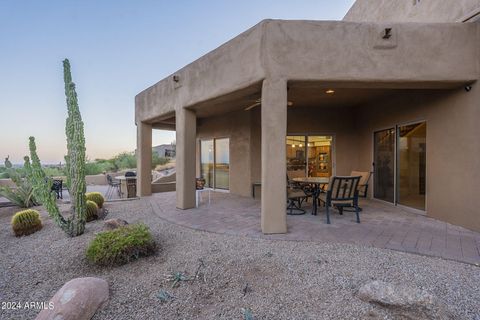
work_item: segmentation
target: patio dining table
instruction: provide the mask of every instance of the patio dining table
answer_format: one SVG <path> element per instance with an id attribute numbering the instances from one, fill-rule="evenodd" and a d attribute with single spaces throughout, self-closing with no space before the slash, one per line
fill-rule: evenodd
<path id="1" fill-rule="evenodd" d="M 323 187 L 329 183 L 330 178 L 326 177 L 298 177 L 291 179 L 295 182 L 302 185 L 309 185 L 313 187 L 312 189 L 313 207 L 312 211 L 312 215 L 317 215 L 318 199 Z"/>

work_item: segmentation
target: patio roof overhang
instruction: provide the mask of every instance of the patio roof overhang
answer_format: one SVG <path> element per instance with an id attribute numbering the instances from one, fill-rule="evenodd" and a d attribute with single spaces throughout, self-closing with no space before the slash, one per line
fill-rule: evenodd
<path id="1" fill-rule="evenodd" d="M 145 90 L 136 96 L 136 122 L 140 121 L 155 124 L 160 128 L 173 129 L 172 114 L 181 107 L 193 109 L 200 116 L 226 107 L 225 100 L 243 105 L 257 95 L 263 79 L 270 78 L 285 79 L 299 87 L 317 86 L 321 83 L 327 86 L 366 88 L 454 88 L 478 80 L 478 49 L 479 25 L 471 23 L 440 23 L 431 24 L 413 23 L 383 24 L 323 21 L 294 21 L 266 20 Z M 385 28 L 391 28 L 391 37 L 384 38 Z M 232 103 L 229 108 L 236 108 L 238 104 Z M 208 106 L 210 111 L 203 110 Z"/>

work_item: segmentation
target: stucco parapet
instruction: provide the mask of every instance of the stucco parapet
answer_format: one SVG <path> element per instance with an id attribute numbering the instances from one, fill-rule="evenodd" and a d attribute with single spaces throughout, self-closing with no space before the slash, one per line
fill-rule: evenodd
<path id="1" fill-rule="evenodd" d="M 136 107 L 136 120 L 145 121 L 166 114 L 183 107 L 188 107 L 240 89 L 266 78 L 281 78 L 290 80 L 398 83 L 408 83 L 434 85 L 440 83 L 458 84 L 478 80 L 478 43 L 479 25 L 471 23 L 375 23 L 369 22 L 282 20 L 265 20 L 255 26 L 138 94 L 135 99 Z M 381 38 L 386 28 L 392 28 L 392 37 L 388 40 Z M 177 75 L 176 81 L 172 78 Z"/>

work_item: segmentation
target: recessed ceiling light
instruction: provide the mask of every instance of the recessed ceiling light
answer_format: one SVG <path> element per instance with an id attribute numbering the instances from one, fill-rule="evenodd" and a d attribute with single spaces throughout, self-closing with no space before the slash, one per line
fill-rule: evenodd
<path id="1" fill-rule="evenodd" d="M 333 94 L 336 92 L 332 89 L 328 89 L 328 91 L 327 89 L 325 93 L 328 94 Z"/>

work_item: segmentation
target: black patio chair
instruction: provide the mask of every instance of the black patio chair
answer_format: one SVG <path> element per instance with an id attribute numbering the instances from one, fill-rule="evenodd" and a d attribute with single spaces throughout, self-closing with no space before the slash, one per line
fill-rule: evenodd
<path id="1" fill-rule="evenodd" d="M 369 182 L 371 178 L 372 174 L 372 172 L 352 171 L 351 172 L 350 176 L 361 176 L 361 178 L 359 182 L 359 196 L 365 198 L 367 197 L 368 193 Z"/>
<path id="2" fill-rule="evenodd" d="M 305 214 L 305 210 L 301 208 L 303 202 L 307 200 L 308 196 L 303 189 L 301 185 L 289 179 L 287 174 L 287 215 L 301 215 Z"/>
<path id="3" fill-rule="evenodd" d="M 108 187 L 107 191 L 105 195 L 107 199 L 109 199 L 113 197 L 114 192 L 116 192 L 119 197 L 121 196 L 120 191 L 120 182 L 118 181 L 114 181 L 111 175 L 107 174 L 106 178 L 107 178 Z"/>
<path id="4" fill-rule="evenodd" d="M 338 212 L 342 215 L 345 208 L 354 208 L 356 216 L 356 222 L 360 223 L 359 213 L 360 209 L 358 205 L 358 200 L 359 194 L 358 189 L 361 176 L 351 177 L 353 176 L 333 176 L 331 179 L 326 193 L 322 193 L 319 198 L 321 203 L 324 203 L 326 208 L 327 224 L 330 224 L 330 214 L 329 209 L 334 207 L 340 211 Z"/>
<path id="5" fill-rule="evenodd" d="M 58 179 L 53 179 L 52 182 L 51 191 L 55 192 L 57 200 L 58 199 L 63 199 L 63 181 Z"/>

